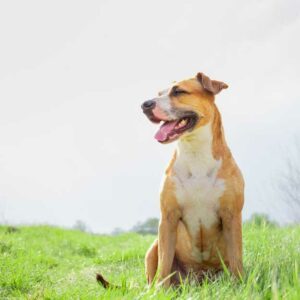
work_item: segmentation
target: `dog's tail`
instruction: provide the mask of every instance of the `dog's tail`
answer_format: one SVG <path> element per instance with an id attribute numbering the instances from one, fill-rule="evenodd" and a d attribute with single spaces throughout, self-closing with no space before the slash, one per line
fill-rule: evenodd
<path id="1" fill-rule="evenodd" d="M 105 289 L 112 288 L 120 288 L 119 286 L 113 285 L 108 282 L 101 274 L 97 273 L 96 275 L 96 279 L 98 283 L 104 287 Z"/>

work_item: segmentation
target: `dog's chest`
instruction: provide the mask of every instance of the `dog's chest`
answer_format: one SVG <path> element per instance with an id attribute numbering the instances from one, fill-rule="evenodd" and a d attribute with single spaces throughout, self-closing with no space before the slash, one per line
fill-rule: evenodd
<path id="1" fill-rule="evenodd" d="M 215 224 L 219 222 L 218 216 L 219 200 L 223 193 L 226 185 L 222 179 L 217 178 L 217 174 L 221 166 L 221 161 L 215 160 L 209 152 L 205 153 L 186 153 L 182 152 L 175 160 L 173 178 L 175 185 L 175 192 L 176 198 L 182 210 L 182 217 L 184 222 L 187 226 L 190 233 L 193 237 L 196 237 L 200 229 L 200 225 L 208 229 Z"/>

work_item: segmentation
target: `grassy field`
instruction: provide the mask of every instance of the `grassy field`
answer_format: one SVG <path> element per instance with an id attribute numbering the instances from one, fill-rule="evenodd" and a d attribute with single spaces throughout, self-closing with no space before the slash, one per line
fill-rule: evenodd
<path id="1" fill-rule="evenodd" d="M 296 299 L 300 299 L 300 278 L 299 274 L 300 254 L 300 227 L 291 227 L 281 228 L 246 224 L 244 228 L 244 254 L 245 276 L 242 282 L 233 281 L 226 273 L 211 283 L 208 279 L 200 286 L 193 284 L 183 284 L 180 290 L 171 289 L 166 291 L 147 288 L 144 273 L 143 257 L 154 236 L 142 236 L 135 234 L 125 234 L 113 237 L 109 236 L 94 235 L 72 230 L 66 230 L 47 226 L 27 227 L 20 227 L 14 230 L 4 226 L 0 226 L 0 299 L 176 299 Z M 111 282 L 121 285 L 122 289 L 114 290 L 105 290 L 95 282 L 95 272 L 102 272 Z"/>

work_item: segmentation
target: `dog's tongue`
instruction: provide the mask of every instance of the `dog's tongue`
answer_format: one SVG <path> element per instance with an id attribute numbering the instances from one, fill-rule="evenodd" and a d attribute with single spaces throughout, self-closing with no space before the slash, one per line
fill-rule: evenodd
<path id="1" fill-rule="evenodd" d="M 159 141 L 159 142 L 163 142 L 167 140 L 170 134 L 175 127 L 177 123 L 177 121 L 168 121 L 170 122 L 165 122 L 160 128 L 158 132 L 155 135 L 155 139 Z"/>

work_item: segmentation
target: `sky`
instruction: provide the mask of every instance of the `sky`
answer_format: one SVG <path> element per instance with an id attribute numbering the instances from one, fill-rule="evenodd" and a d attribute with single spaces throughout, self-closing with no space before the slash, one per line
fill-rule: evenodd
<path id="1" fill-rule="evenodd" d="M 1 1 L 0 9 L 0 223 L 19 224 L 33 224 L 38 223 L 72 227 L 77 220 L 82 220 L 93 232 L 109 232 L 118 227 L 128 229 L 138 222 L 150 217 L 159 217 L 159 193 L 162 176 L 176 145 L 161 145 L 153 139 L 157 126 L 149 122 L 142 113 L 140 106 L 143 101 L 150 99 L 173 82 L 192 77 L 202 71 L 213 79 L 224 81 L 230 86 L 216 97 L 216 101 L 222 115 L 227 141 L 243 173 L 246 184 L 246 195 L 243 213 L 245 220 L 256 212 L 267 213 L 280 223 L 290 222 L 289 205 L 279 195 L 276 185 L 285 167 L 285 159 L 300 133 L 300 57 L 300 4 L 299 0 L 207 1 L 156 1 L 129 0 L 125 1 L 61 1 Z"/>

